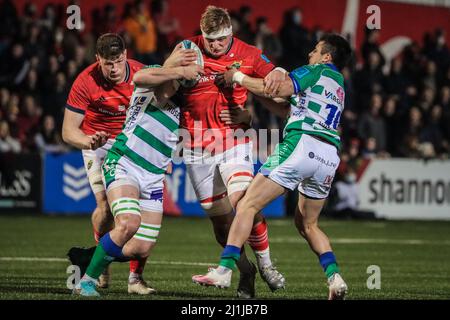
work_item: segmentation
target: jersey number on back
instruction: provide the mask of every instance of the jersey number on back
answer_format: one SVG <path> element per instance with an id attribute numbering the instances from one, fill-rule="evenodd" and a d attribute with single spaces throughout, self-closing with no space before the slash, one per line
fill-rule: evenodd
<path id="1" fill-rule="evenodd" d="M 329 113 L 325 123 L 328 126 L 332 126 L 332 128 L 336 130 L 340 120 L 341 112 L 342 111 L 337 111 L 338 109 L 338 107 L 334 105 L 330 104 L 326 104 L 326 109 L 330 109 L 330 113 Z"/>

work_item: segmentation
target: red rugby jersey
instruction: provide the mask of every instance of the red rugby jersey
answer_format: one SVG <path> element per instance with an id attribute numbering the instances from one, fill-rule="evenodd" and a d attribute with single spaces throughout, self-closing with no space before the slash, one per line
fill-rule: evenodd
<path id="1" fill-rule="evenodd" d="M 85 115 L 80 129 L 87 135 L 93 134 L 97 131 L 104 131 L 111 134 L 111 138 L 115 138 L 120 133 L 126 117 L 126 111 L 129 107 L 129 103 L 134 87 L 132 84 L 132 79 L 135 73 L 143 67 L 141 63 L 131 59 L 127 59 L 126 66 L 126 76 L 124 82 L 117 84 L 113 84 L 107 81 L 102 74 L 98 62 L 89 66 L 79 74 L 74 82 L 70 91 L 66 106 L 70 110 Z"/>
<path id="2" fill-rule="evenodd" d="M 220 131 L 223 137 L 232 135 L 232 129 L 248 129 L 245 125 L 230 126 L 221 121 L 219 115 L 222 110 L 234 105 L 240 105 L 244 106 L 247 99 L 247 89 L 236 84 L 233 88 L 218 87 L 215 82 L 216 75 L 227 71 L 227 66 L 238 65 L 242 73 L 255 77 L 262 78 L 272 71 L 275 67 L 262 53 L 259 49 L 233 37 L 232 44 L 227 53 L 217 58 L 211 57 L 205 54 L 202 35 L 189 39 L 198 45 L 203 53 L 205 75 L 202 76 L 197 85 L 192 88 L 186 88 L 180 87 L 181 102 L 180 107 L 182 108 L 181 127 L 189 130 L 191 137 L 191 141 L 188 146 L 193 147 L 200 147 L 204 148 L 211 145 L 215 138 L 210 135 L 206 135 L 201 138 L 207 129 L 215 129 Z M 197 125 L 194 131 L 194 122 L 201 121 L 201 128 Z M 223 145 L 224 150 L 228 149 L 230 145 Z M 236 140 L 233 145 L 241 142 Z"/>

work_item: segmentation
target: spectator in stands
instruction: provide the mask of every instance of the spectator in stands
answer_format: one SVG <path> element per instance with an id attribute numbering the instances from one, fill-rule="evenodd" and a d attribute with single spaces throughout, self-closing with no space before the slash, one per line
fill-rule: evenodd
<path id="1" fill-rule="evenodd" d="M 130 36 L 133 42 L 134 47 L 137 60 L 146 65 L 158 63 L 160 59 L 156 56 L 157 50 L 157 36 L 155 24 L 144 1 L 140 0 L 136 0 L 134 4 L 130 9 L 130 14 L 124 22 L 124 28 Z"/>
<path id="2" fill-rule="evenodd" d="M 380 60 L 380 64 L 381 68 L 385 63 L 385 59 L 384 56 L 381 51 L 380 47 L 378 43 L 379 40 L 380 30 L 374 29 L 371 30 L 366 28 L 365 39 L 361 47 L 361 55 L 363 59 L 365 64 L 370 64 L 370 57 L 372 53 L 376 53 L 378 56 Z"/>
<path id="3" fill-rule="evenodd" d="M 399 131 L 401 124 L 401 119 L 397 110 L 397 97 L 392 95 L 387 98 L 384 104 L 383 109 L 383 115 L 386 128 L 386 151 L 390 154 L 394 156 L 397 154 L 397 148 L 400 141 L 398 140 Z"/>
<path id="4" fill-rule="evenodd" d="M 0 153 L 4 153 L 8 152 L 19 153 L 21 152 L 21 145 L 18 139 L 13 138 L 10 134 L 9 126 L 8 122 L 4 120 L 0 120 Z"/>
<path id="5" fill-rule="evenodd" d="M 53 116 L 47 114 L 44 118 L 43 122 L 38 131 L 35 137 L 35 142 L 40 152 L 63 152 L 68 150 L 67 146 L 63 142 L 59 132 L 61 132 L 55 126 L 55 122 Z"/>
<path id="6" fill-rule="evenodd" d="M 158 51 L 162 57 L 169 55 L 176 43 L 180 42 L 182 39 L 180 35 L 179 25 L 179 21 L 174 17 L 170 15 L 169 8 L 169 4 L 167 0 L 154 0 L 151 4 L 151 9 L 152 15 L 157 27 L 158 37 Z"/>
<path id="7" fill-rule="evenodd" d="M 427 142 L 432 144 L 436 155 L 440 155 L 443 156 L 448 154 L 449 148 L 449 144 L 448 140 L 444 137 L 444 127 L 448 126 L 448 122 L 446 125 L 444 122 L 442 108 L 440 105 L 434 105 L 431 109 L 428 122 L 421 133 L 421 142 Z"/>
<path id="8" fill-rule="evenodd" d="M 406 88 L 410 83 L 403 70 L 403 63 L 401 57 L 396 57 L 391 62 L 391 66 L 389 74 L 386 78 L 386 89 L 387 93 L 391 94 L 400 95 L 406 90 Z"/>
<path id="9" fill-rule="evenodd" d="M 311 50 L 312 46 L 308 31 L 302 24 L 302 11 L 297 7 L 292 8 L 292 9 L 285 11 L 284 15 L 283 24 L 280 31 L 280 39 L 283 49 L 283 55 L 281 65 L 288 70 L 292 70 L 297 67 L 302 65 L 307 64 L 307 60 L 308 54 Z"/>
<path id="10" fill-rule="evenodd" d="M 359 95 L 356 102 L 358 106 L 359 112 L 367 108 L 367 97 L 375 93 L 382 93 L 384 84 L 385 78 L 382 72 L 381 56 L 376 51 L 372 51 L 368 53 L 368 61 L 364 65 L 362 69 L 356 72 L 354 81 L 355 85 L 355 92 Z"/>
<path id="11" fill-rule="evenodd" d="M 356 179 L 357 177 L 355 169 L 349 165 L 342 175 L 342 179 L 338 179 L 334 184 L 330 197 L 330 203 L 327 207 L 326 213 L 330 216 L 335 218 L 346 219 L 350 218 L 355 219 L 361 218 L 366 219 L 370 218 L 371 219 L 375 218 L 374 212 L 370 211 L 364 211 L 359 209 L 360 201 L 358 187 Z"/>
<path id="12" fill-rule="evenodd" d="M 282 54 L 282 50 L 281 43 L 275 35 L 268 25 L 266 17 L 258 17 L 256 21 L 256 27 L 255 46 L 262 50 L 265 55 L 276 65 L 277 65 L 280 59 Z"/>
<path id="13" fill-rule="evenodd" d="M 252 11 L 251 7 L 250 7 L 246 5 L 240 7 L 238 16 L 239 22 L 240 27 L 238 32 L 236 34 L 239 39 L 249 44 L 254 44 L 255 42 L 255 33 L 253 30 L 251 23 L 251 19 Z"/>
<path id="14" fill-rule="evenodd" d="M 370 110 L 362 115 L 361 119 L 359 123 L 358 132 L 360 138 L 367 141 L 370 138 L 374 139 L 375 149 L 376 150 L 372 150 L 377 153 L 386 150 L 386 125 L 382 116 L 381 115 L 382 101 L 382 97 L 378 94 L 374 94 L 371 98 L 370 106 Z M 373 148 L 373 142 L 369 145 Z M 366 147 L 368 147 L 367 142 L 366 143 Z M 372 151 L 370 148 L 368 151 Z"/>

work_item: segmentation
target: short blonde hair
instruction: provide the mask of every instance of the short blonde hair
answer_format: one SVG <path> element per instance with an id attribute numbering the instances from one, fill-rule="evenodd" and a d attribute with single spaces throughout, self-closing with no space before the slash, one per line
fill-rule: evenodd
<path id="1" fill-rule="evenodd" d="M 203 32 L 208 33 L 212 33 L 217 32 L 224 28 L 229 28 L 231 25 L 231 19 L 227 10 L 226 9 L 210 5 L 205 10 L 201 17 L 200 23 L 200 27 Z"/>

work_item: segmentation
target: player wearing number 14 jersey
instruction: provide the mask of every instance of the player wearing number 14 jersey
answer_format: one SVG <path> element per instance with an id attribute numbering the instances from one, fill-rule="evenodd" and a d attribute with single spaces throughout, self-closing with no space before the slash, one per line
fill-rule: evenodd
<path id="1" fill-rule="evenodd" d="M 344 106 L 344 84 L 343 77 L 339 70 L 343 68 L 351 53 L 350 46 L 345 39 L 337 35 L 324 35 L 309 56 L 309 65 L 295 69 L 281 85 L 275 97 L 290 98 L 291 108 L 289 119 L 284 131 L 283 141 L 277 146 L 249 187 L 238 208 L 229 233 L 227 244 L 222 253 L 219 267 L 211 270 L 205 275 L 194 276 L 192 280 L 201 284 L 222 287 L 229 287 L 231 280 L 231 274 L 240 256 L 241 248 L 251 232 L 254 215 L 274 199 L 288 190 L 299 189 L 299 200 L 295 215 L 295 224 L 300 234 L 307 242 L 317 256 L 327 278 L 329 289 L 329 299 L 343 299 L 347 291 L 347 286 L 342 277 L 328 238 L 318 227 L 318 218 L 329 191 L 340 160 L 337 152 L 340 147 L 340 139 L 337 129 Z M 256 94 L 264 95 L 267 91 L 262 80 L 250 77 L 237 70 L 229 70 L 225 75 L 226 82 L 238 83 Z"/>

